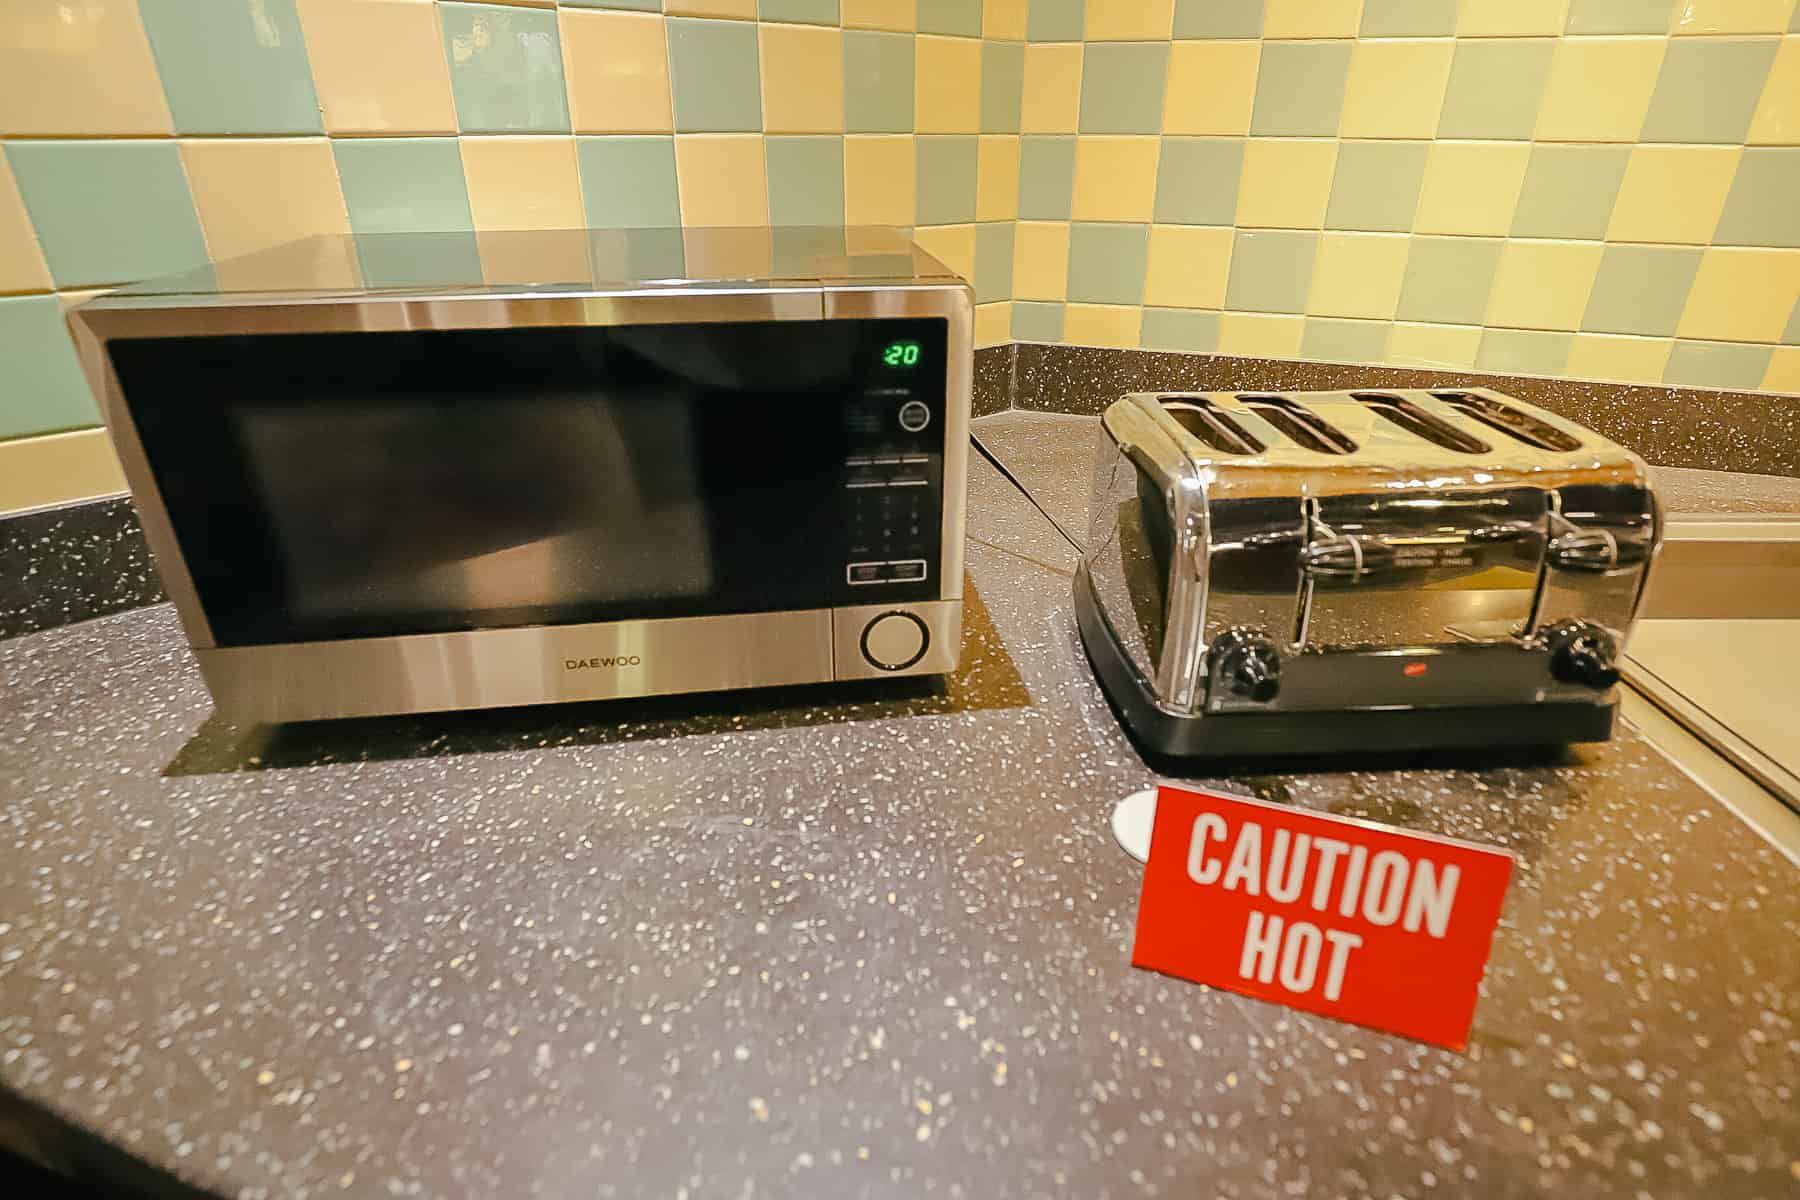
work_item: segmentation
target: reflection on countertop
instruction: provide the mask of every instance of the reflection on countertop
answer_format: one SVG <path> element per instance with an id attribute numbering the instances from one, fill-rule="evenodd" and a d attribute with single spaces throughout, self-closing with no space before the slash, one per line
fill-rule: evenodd
<path id="1" fill-rule="evenodd" d="M 1110 804 L 1157 778 L 1122 735 L 1083 662 L 1069 607 L 1071 551 L 995 472 L 972 466 L 969 566 L 991 633 L 970 655 L 998 683 L 946 704 L 944 695 L 851 696 L 854 720 L 756 719 L 739 699 L 643 712 L 590 706 L 368 726 L 367 741 L 285 731 L 247 750 L 258 734 L 219 727 L 166 604 L 0 642 L 0 1085 L 24 1102 L 192 1184 L 228 1194 L 1033 1196 L 1166 1195 L 1781 1195 L 1799 1175 L 1800 900 L 1792 865 L 1626 727 L 1613 743 L 1533 757 L 1331 762 L 1207 780 L 1304 807 L 1363 815 L 1512 849 L 1521 857 L 1467 1054 L 1458 1055 L 1135 970 L 1128 964 L 1140 869 L 1111 841 Z M 1010 412 L 980 421 L 982 435 L 1069 527 L 1081 530 L 1093 419 Z M 591 735 L 615 719 L 642 726 L 629 737 Z"/>

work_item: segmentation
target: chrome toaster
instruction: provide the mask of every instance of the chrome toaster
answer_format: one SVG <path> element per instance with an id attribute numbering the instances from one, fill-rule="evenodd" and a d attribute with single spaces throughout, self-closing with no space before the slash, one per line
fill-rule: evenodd
<path id="1" fill-rule="evenodd" d="M 1074 587 L 1080 634 L 1103 687 L 1130 732 L 1150 751 L 1164 755 L 1217 757 L 1548 744 L 1605 740 L 1612 731 L 1619 657 L 1660 541 L 1660 519 L 1645 465 L 1634 453 L 1585 428 L 1491 389 L 1472 388 L 1341 392 L 1130 394 L 1106 410 L 1093 479 L 1089 541 Z"/>

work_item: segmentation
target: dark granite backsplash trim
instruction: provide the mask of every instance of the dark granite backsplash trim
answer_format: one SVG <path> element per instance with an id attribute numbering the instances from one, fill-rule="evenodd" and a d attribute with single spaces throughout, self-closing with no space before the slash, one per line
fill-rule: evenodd
<path id="1" fill-rule="evenodd" d="M 164 595 L 139 523 L 128 498 L 115 497 L 0 518 L 0 638 L 15 636 L 159 602 Z"/>
<path id="2" fill-rule="evenodd" d="M 1012 407 L 1012 386 L 1015 375 L 1014 360 L 1018 347 L 1015 343 L 978 349 L 974 353 L 972 412 L 976 418 L 1007 410 Z"/>
<path id="3" fill-rule="evenodd" d="M 1800 477 L 1800 398 L 1763 394 L 1513 376 L 1389 366 L 1365 366 L 1042 344 L 1015 344 L 1012 408 L 1096 415 L 1125 392 L 1168 390 L 1330 390 L 1357 387 L 1427 388 L 1463 385 L 1492 387 L 1584 424 L 1660 465 Z"/>

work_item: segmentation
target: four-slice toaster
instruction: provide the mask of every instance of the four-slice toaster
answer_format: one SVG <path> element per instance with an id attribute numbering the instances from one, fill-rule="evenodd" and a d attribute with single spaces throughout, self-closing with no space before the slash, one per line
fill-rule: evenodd
<path id="1" fill-rule="evenodd" d="M 1661 538 L 1658 509 L 1641 459 L 1584 427 L 1492 390 L 1468 389 L 1339 392 L 1131 394 L 1107 409 L 1093 481 L 1090 538 L 1074 587 L 1079 629 L 1104 690 L 1135 737 L 1152 752 L 1182 756 L 1252 756 L 1363 750 L 1479 747 L 1605 740 L 1613 727 L 1618 658 Z"/>

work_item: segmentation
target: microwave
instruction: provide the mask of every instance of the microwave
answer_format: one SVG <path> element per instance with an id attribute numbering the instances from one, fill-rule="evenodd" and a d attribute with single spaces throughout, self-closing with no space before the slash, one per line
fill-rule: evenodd
<path id="1" fill-rule="evenodd" d="M 221 716 L 239 722 L 312 720 L 950 673 L 958 665 L 962 617 L 965 483 L 972 382 L 972 294 L 966 283 L 896 230 L 851 228 L 698 229 L 360 235 L 309 239 L 99 297 L 71 312 L 70 323 L 159 571 Z"/>

